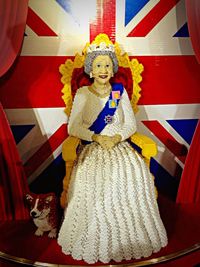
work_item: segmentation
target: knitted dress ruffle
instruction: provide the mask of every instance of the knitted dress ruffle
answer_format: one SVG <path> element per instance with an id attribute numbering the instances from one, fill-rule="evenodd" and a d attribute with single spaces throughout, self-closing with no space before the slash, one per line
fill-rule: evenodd
<path id="1" fill-rule="evenodd" d="M 157 252 L 163 247 L 167 245 L 167 235 L 159 213 L 155 192 L 154 182 L 151 174 L 142 157 L 130 146 L 128 142 L 124 141 L 119 144 L 112 149 L 106 150 L 96 143 L 92 143 L 85 146 L 78 157 L 78 160 L 73 170 L 68 195 L 68 206 L 65 212 L 65 217 L 58 236 L 58 242 L 65 254 L 71 254 L 74 259 L 81 260 L 91 264 L 100 261 L 107 264 L 111 259 L 117 262 L 124 260 L 137 259 L 150 256 L 153 252 Z"/>

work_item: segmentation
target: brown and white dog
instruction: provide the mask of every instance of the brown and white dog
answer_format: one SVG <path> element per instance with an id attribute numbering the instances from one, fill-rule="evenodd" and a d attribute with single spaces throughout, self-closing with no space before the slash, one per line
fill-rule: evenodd
<path id="1" fill-rule="evenodd" d="M 59 218 L 58 217 L 58 208 L 57 201 L 56 197 L 54 193 L 42 194 L 37 194 L 30 193 L 26 194 L 26 200 L 29 206 L 30 211 L 30 215 L 32 218 L 34 223 L 37 227 L 37 229 L 35 233 L 36 236 L 42 236 L 45 232 L 49 232 L 48 236 L 51 238 L 55 238 L 57 237 L 58 225 Z"/>

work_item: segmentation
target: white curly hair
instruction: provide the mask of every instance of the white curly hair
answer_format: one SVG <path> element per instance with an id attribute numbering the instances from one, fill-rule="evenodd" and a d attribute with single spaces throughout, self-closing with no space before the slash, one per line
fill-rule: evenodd
<path id="1" fill-rule="evenodd" d="M 100 55 L 107 55 L 111 58 L 113 65 L 113 71 L 115 74 L 118 70 L 118 61 L 115 53 L 111 51 L 107 51 L 103 50 L 105 51 L 97 50 L 99 51 L 95 51 L 88 53 L 87 53 L 84 64 L 84 70 L 86 74 L 90 75 L 90 73 L 92 70 L 92 65 L 95 58 Z"/>

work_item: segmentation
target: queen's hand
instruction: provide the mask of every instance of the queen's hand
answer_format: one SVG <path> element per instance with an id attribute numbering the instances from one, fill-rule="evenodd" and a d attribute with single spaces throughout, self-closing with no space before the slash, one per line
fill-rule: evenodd
<path id="1" fill-rule="evenodd" d="M 117 134 L 113 136 L 109 136 L 105 135 L 94 134 L 92 137 L 92 140 L 100 144 L 101 147 L 105 149 L 110 149 L 112 148 L 121 141 L 122 138 L 121 135 Z"/>

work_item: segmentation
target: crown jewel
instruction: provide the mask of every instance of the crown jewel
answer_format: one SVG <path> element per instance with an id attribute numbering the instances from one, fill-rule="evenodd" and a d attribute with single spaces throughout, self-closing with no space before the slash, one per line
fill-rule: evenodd
<path id="1" fill-rule="evenodd" d="M 101 44 L 96 44 L 94 43 L 88 46 L 87 51 L 87 53 L 90 53 L 96 51 L 106 51 L 115 52 L 114 47 L 114 45 L 112 44 L 108 44 L 108 45 L 104 42 L 99 43 Z"/>
<path id="2" fill-rule="evenodd" d="M 87 43 L 87 44 L 84 50 L 84 54 L 90 53 L 96 51 L 106 51 L 115 52 L 115 46 L 106 34 L 100 34 L 98 35 L 97 35 L 95 39 L 94 39 L 92 43 Z"/>

